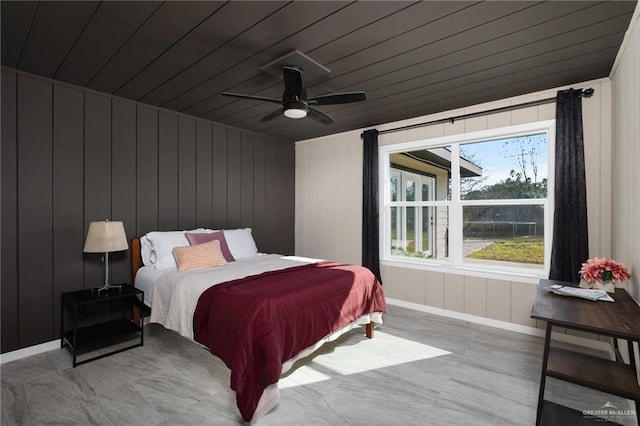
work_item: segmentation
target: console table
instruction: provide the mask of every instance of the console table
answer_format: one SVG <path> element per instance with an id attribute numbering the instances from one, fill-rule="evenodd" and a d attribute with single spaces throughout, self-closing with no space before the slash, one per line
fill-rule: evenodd
<path id="1" fill-rule="evenodd" d="M 632 297 L 623 289 L 617 289 L 612 296 L 615 302 L 599 301 L 595 302 L 579 298 L 556 295 L 543 289 L 555 284 L 576 286 L 576 284 L 549 280 L 540 280 L 531 315 L 535 319 L 547 321 L 536 421 L 536 425 L 563 424 L 599 424 L 603 421 L 584 416 L 582 412 L 568 408 L 544 399 L 545 382 L 547 376 L 552 377 L 626 398 L 635 401 L 635 411 L 637 415 L 640 398 L 640 388 L 638 384 L 633 344 L 640 341 L 640 307 Z M 554 326 L 577 330 L 613 338 L 616 356 L 615 361 L 553 347 L 551 343 L 551 333 Z M 618 350 L 617 339 L 627 340 L 629 358 L 629 364 L 624 362 Z"/>

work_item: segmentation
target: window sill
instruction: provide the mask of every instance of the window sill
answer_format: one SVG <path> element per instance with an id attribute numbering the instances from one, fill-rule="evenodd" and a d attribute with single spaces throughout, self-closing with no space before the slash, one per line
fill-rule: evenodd
<path id="1" fill-rule="evenodd" d="M 541 278 L 547 278 L 545 271 L 519 270 L 516 268 L 497 268 L 489 266 L 481 267 L 477 267 L 473 265 L 451 265 L 445 262 L 440 262 L 434 261 L 428 263 L 399 258 L 387 258 L 380 261 L 381 265 L 386 266 L 425 270 L 435 272 L 470 276 L 534 284 L 537 285 Z"/>

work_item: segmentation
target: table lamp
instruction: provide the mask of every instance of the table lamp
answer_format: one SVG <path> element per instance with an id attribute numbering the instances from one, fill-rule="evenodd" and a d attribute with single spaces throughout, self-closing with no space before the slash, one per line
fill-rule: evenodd
<path id="1" fill-rule="evenodd" d="M 90 223 L 84 247 L 83 252 L 88 253 L 104 253 L 105 275 L 105 279 L 104 286 L 98 289 L 98 292 L 102 291 L 106 291 L 112 288 L 120 288 L 120 285 L 111 285 L 109 282 L 109 252 L 121 251 L 129 248 L 123 224 L 121 221 L 112 221 L 107 220 L 103 221 Z"/>

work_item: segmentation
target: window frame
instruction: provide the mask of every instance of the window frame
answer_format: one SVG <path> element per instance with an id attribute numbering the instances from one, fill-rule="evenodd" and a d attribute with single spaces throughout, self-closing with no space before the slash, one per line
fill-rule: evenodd
<path id="1" fill-rule="evenodd" d="M 555 119 L 504 127 L 380 146 L 379 151 L 379 224 L 380 238 L 379 253 L 382 264 L 489 277 L 502 276 L 536 282 L 540 278 L 547 278 L 549 273 L 552 237 L 553 233 L 555 141 Z M 417 258 L 391 254 L 390 227 L 391 206 L 390 201 L 391 154 L 437 147 L 449 147 L 451 151 L 451 193 L 447 200 L 428 202 L 428 206 L 438 207 L 443 206 L 448 207 L 449 229 L 449 257 L 445 259 Z M 505 138 L 530 135 L 537 133 L 547 133 L 547 199 L 466 200 L 460 200 L 460 145 L 467 143 L 481 142 Z M 520 266 L 491 263 L 487 264 L 464 262 L 462 254 L 462 211 L 465 206 L 482 205 L 544 205 L 544 267 L 529 268 Z M 396 202 L 393 206 L 414 206 L 416 202 Z M 399 188 L 405 190 L 400 182 Z"/>
<path id="2" fill-rule="evenodd" d="M 433 196 L 435 192 L 435 179 L 433 176 L 403 169 L 390 165 L 390 178 L 396 178 L 398 183 L 398 187 L 396 196 L 400 195 L 399 199 L 395 201 L 398 204 L 407 202 L 408 204 L 428 202 L 435 200 L 422 200 L 423 186 L 427 185 L 430 191 L 430 195 Z M 407 237 L 409 233 L 407 226 L 407 210 L 403 208 L 396 218 L 396 241 L 403 241 L 402 248 L 406 250 Z M 415 197 L 421 200 L 407 201 L 406 197 L 407 181 L 415 181 Z M 429 247 L 426 248 L 422 247 L 422 239 L 416 239 L 415 244 L 415 251 L 426 252 L 429 256 L 433 250 L 433 243 L 432 238 L 429 238 Z M 424 229 L 423 218 L 420 214 L 415 214 L 414 219 L 414 227 L 413 232 L 417 234 L 418 229 Z M 434 233 L 433 229 L 434 225 L 430 224 L 430 236 Z"/>

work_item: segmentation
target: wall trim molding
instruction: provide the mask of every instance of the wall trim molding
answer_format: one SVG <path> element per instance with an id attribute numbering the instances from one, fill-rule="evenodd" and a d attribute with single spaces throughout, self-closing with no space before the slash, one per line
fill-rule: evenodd
<path id="1" fill-rule="evenodd" d="M 422 312 L 464 321 L 480 325 L 485 325 L 505 330 L 542 337 L 544 337 L 544 330 L 538 329 L 537 328 L 488 318 L 430 306 L 387 297 L 387 303 L 398 306 Z"/>
<path id="2" fill-rule="evenodd" d="M 477 324 L 544 338 L 545 331 L 537 328 L 472 315 L 414 303 L 392 298 L 387 298 L 387 303 L 397 306 L 418 311 Z M 6 363 L 60 348 L 60 342 L 57 338 L 56 340 L 1 354 L 0 355 L 0 365 Z M 566 334 L 553 332 L 552 337 L 555 341 L 578 345 L 606 352 L 613 356 L 612 348 L 607 342 Z M 145 318 L 145 325 L 149 324 L 149 320 Z"/>
<path id="3" fill-rule="evenodd" d="M 0 354 L 0 365 L 13 361 L 31 356 L 50 351 L 56 349 L 60 349 L 60 340 L 56 338 L 56 340 L 32 346 L 20 349 L 2 354 Z"/>
<path id="4" fill-rule="evenodd" d="M 57 349 L 61 349 L 60 344 L 61 346 L 60 338 L 52 341 L 8 352 L 0 355 L 0 365 L 13 361 Z M 147 325 L 150 324 L 150 316 L 143 317 L 143 325 Z"/>
<path id="5" fill-rule="evenodd" d="M 422 312 L 464 321 L 475 324 L 488 326 L 504 330 L 511 331 L 534 336 L 544 338 L 545 334 L 545 330 L 523 325 L 467 314 L 401 300 L 392 298 L 386 298 L 387 303 L 393 305 Z M 608 353 L 612 360 L 614 355 L 611 345 L 606 341 L 597 340 L 569 334 L 552 332 L 552 340 L 560 342 L 580 346 Z"/>

